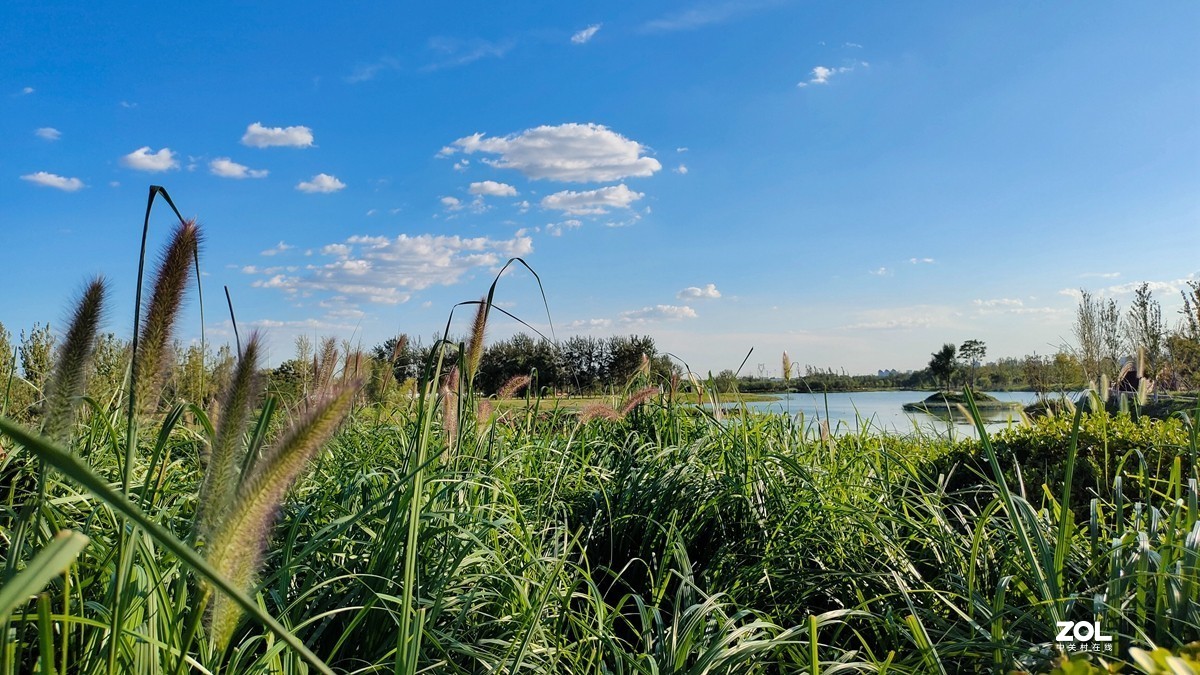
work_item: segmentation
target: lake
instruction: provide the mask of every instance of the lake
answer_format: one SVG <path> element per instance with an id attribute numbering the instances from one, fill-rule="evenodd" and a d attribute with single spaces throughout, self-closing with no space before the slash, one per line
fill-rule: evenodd
<path id="1" fill-rule="evenodd" d="M 745 403 L 749 410 L 802 416 L 805 425 L 815 432 L 818 428 L 819 421 L 828 419 L 830 428 L 835 433 L 856 433 L 865 425 L 871 430 L 892 433 L 910 433 L 916 431 L 941 435 L 974 436 L 974 427 L 968 418 L 957 418 L 952 421 L 927 414 L 902 411 L 903 404 L 925 400 L 931 391 L 886 391 L 776 395 L 774 400 Z M 988 431 L 999 430 L 1011 423 L 1019 423 L 1021 419 L 1018 409 L 996 413 L 985 413 Z M 1011 401 L 1026 405 L 1033 403 L 1038 396 L 1033 392 L 987 392 L 1001 401 Z"/>

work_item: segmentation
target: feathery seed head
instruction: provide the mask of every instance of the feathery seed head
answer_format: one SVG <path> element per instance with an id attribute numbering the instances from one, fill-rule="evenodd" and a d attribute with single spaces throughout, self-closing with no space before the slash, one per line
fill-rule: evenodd
<path id="1" fill-rule="evenodd" d="M 511 398 L 518 392 L 528 386 L 531 382 L 531 377 L 528 375 L 519 375 L 513 377 L 503 384 L 498 390 L 496 395 L 497 399 L 504 399 Z"/>
<path id="2" fill-rule="evenodd" d="M 483 356 L 485 335 L 487 319 L 490 307 L 485 296 L 480 301 L 472 325 L 471 333 L 466 355 L 467 379 L 472 381 L 477 372 Z"/>
<path id="3" fill-rule="evenodd" d="M 102 278 L 97 278 L 88 284 L 75 310 L 63 345 L 47 385 L 46 394 L 46 415 L 43 425 L 43 433 L 50 438 L 65 445 L 74 415 L 75 401 L 84 391 L 87 370 L 91 360 L 101 319 L 106 288 Z"/>
<path id="4" fill-rule="evenodd" d="M 157 407 L 169 366 L 167 353 L 186 289 L 202 238 L 196 222 L 191 220 L 179 224 L 161 256 L 151 297 L 146 307 L 143 323 L 140 329 L 138 349 L 133 358 L 133 381 L 141 409 L 151 411 Z"/>

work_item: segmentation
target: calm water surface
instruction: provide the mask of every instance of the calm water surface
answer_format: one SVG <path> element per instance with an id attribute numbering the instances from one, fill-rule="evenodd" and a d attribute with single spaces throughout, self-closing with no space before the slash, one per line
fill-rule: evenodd
<path id="1" fill-rule="evenodd" d="M 922 401 L 931 394 L 927 391 L 877 391 L 871 392 L 778 395 L 771 401 L 746 403 L 746 407 L 752 410 L 795 415 L 814 431 L 821 420 L 828 420 L 830 429 L 838 433 L 854 433 L 865 427 L 872 431 L 892 433 L 930 432 L 944 435 L 950 432 L 956 436 L 974 436 L 974 428 L 969 419 L 961 418 L 950 420 L 927 414 L 902 411 L 903 404 Z M 995 413 L 988 418 L 987 429 L 994 431 L 1021 420 L 1018 410 Z M 1012 401 L 1027 405 L 1037 400 L 1034 392 L 987 392 L 1001 401 Z"/>

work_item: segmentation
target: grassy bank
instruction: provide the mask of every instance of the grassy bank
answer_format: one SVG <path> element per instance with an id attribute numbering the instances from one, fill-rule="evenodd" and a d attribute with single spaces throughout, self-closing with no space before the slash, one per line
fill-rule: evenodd
<path id="1" fill-rule="evenodd" d="M 236 368 L 210 407 L 160 402 L 162 358 L 197 240 L 186 222 L 176 232 L 138 323 L 128 386 L 115 388 L 104 401 L 80 396 L 104 299 L 103 283 L 89 285 L 42 397 L 34 429 L 0 416 L 1 621 L 0 673 L 832 673 L 1087 672 L 1119 663 L 1156 673 L 1154 659 L 1181 672 L 1200 640 L 1200 524 L 1197 428 L 1185 417 L 1158 420 L 1076 410 L 974 442 L 915 435 L 809 433 L 788 417 L 745 412 L 732 420 L 706 413 L 642 371 L 618 397 L 569 407 L 556 400 L 493 401 L 473 389 L 491 299 L 479 304 L 471 336 L 445 361 L 435 349 L 411 399 L 402 404 L 365 404 L 353 357 L 328 350 L 316 363 L 314 386 L 290 408 L 263 394 L 256 337 L 244 340 Z M 1113 650 L 1083 654 L 1056 639 L 1061 621 L 1097 622 Z"/>

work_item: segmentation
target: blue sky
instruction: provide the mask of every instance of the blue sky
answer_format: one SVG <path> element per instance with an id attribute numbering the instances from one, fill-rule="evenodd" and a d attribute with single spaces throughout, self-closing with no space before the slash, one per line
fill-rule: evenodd
<path id="1" fill-rule="evenodd" d="M 1200 10 L 1196 3 L 888 3 L 691 1 L 651 3 L 462 3 L 426 8 L 380 3 L 207 3 L 195 4 L 7 2 L 0 9 L 0 319 L 13 333 L 38 321 L 61 325 L 69 300 L 91 274 L 106 274 L 114 291 L 108 329 L 128 334 L 141 219 L 149 184 L 165 185 L 185 215 L 197 217 L 207 233 L 202 262 L 208 336 L 229 339 L 220 287 L 229 286 L 240 324 L 266 330 L 275 362 L 288 356 L 296 334 L 337 335 L 372 345 L 400 331 L 428 338 L 443 325 L 453 303 L 481 296 L 504 259 L 519 254 L 542 276 L 556 335 L 644 333 L 700 371 L 735 367 L 754 346 L 749 368 L 776 372 L 783 349 L 798 363 L 857 372 L 923 367 L 941 343 L 983 339 L 991 357 L 1050 353 L 1067 340 L 1079 287 L 1126 303 L 1138 282 L 1152 281 L 1172 323 L 1182 285 L 1200 270 Z M 548 331 L 539 293 L 529 274 L 516 273 L 501 281 L 497 298 L 503 308 Z M 165 208 L 153 218 L 153 246 L 160 246 L 172 222 Z M 198 337 L 200 322 L 193 297 L 183 337 Z M 497 320 L 490 335 L 500 339 L 518 328 Z"/>

